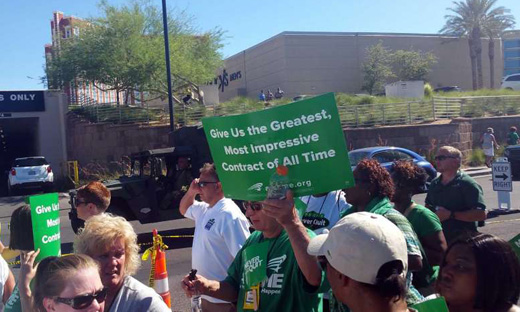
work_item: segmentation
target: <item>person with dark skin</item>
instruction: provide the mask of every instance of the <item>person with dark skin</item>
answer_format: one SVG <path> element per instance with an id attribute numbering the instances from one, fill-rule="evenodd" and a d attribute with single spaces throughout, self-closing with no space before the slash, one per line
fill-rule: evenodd
<path id="1" fill-rule="evenodd" d="M 519 312 L 520 308 L 516 305 L 520 295 L 520 264 L 518 256 L 508 242 L 498 237 L 487 234 L 474 233 L 467 237 L 460 237 L 450 245 L 441 266 L 438 280 L 436 286 L 438 293 L 446 299 L 450 312 Z"/>
<path id="2" fill-rule="evenodd" d="M 344 190 L 347 202 L 353 207 L 345 212 L 342 217 L 351 213 L 365 211 L 370 212 L 384 216 L 397 226 L 403 233 L 407 242 L 408 252 L 408 266 L 407 283 L 409 287 L 407 295 L 407 304 L 415 304 L 423 299 L 422 295 L 411 285 L 412 277 L 411 272 L 422 270 L 422 260 L 420 243 L 409 221 L 400 213 L 394 209 L 390 201 L 394 191 L 394 186 L 389 173 L 375 159 L 362 159 L 353 171 L 355 186 Z"/>
<path id="3" fill-rule="evenodd" d="M 417 204 L 411 199 L 414 195 L 420 193 L 426 182 L 428 176 L 424 169 L 408 161 L 398 161 L 393 165 L 392 172 L 392 176 L 395 186 L 395 190 L 393 198 L 394 208 L 406 216 L 414 228 L 423 247 L 429 262 L 432 265 L 440 265 L 444 254 L 447 248 L 447 245 L 439 218 L 435 214 L 425 207 Z M 429 229 L 429 232 L 423 232 L 424 228 Z"/>

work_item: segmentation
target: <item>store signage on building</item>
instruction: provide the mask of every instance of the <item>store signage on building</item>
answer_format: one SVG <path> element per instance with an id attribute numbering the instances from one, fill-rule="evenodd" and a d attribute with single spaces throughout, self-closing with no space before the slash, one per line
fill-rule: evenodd
<path id="1" fill-rule="evenodd" d="M 224 88 L 228 86 L 230 81 L 234 81 L 242 78 L 241 71 L 239 71 L 229 74 L 227 73 L 226 69 L 223 69 L 222 74 L 218 75 L 212 82 L 208 83 L 209 85 L 218 84 L 218 88 L 222 93 L 226 89 Z"/>
<path id="2" fill-rule="evenodd" d="M 41 111 L 45 111 L 44 95 L 44 91 L 0 91 L 0 112 L 26 112 Z"/>

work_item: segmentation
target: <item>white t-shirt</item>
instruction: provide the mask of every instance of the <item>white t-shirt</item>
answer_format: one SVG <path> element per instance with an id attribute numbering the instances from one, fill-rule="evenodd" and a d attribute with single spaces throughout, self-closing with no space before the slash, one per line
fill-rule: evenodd
<path id="1" fill-rule="evenodd" d="M 3 304 L 1 299 L 3 298 L 3 293 L 5 285 L 9 276 L 9 271 L 10 273 L 9 267 L 7 263 L 1 255 L 0 257 L 0 311 L 3 311 Z"/>
<path id="2" fill-rule="evenodd" d="M 147 286 L 130 276 L 126 276 L 122 286 L 116 297 L 114 299 L 111 305 L 109 312 L 137 311 L 158 312 L 169 312 L 171 311 L 164 302 L 160 295 L 159 295 L 151 288 Z"/>
<path id="3" fill-rule="evenodd" d="M 249 223 L 247 219 L 240 209 L 231 199 L 223 198 L 210 208 L 207 203 L 196 201 L 189 207 L 184 216 L 195 221 L 195 231 L 192 249 L 192 268 L 197 269 L 197 273 L 211 280 L 223 281 L 226 277 L 228 268 L 250 234 L 249 229 Z M 215 303 L 224 303 L 225 301 L 203 295 L 202 298 Z"/>
<path id="4" fill-rule="evenodd" d="M 302 217 L 302 223 L 308 228 L 312 230 L 317 234 L 321 234 L 325 228 L 330 230 L 339 220 L 341 213 L 352 206 L 346 202 L 344 194 L 341 190 L 329 192 L 327 195 L 321 197 L 307 196 L 300 197 L 300 199 L 307 207 L 305 212 Z"/>

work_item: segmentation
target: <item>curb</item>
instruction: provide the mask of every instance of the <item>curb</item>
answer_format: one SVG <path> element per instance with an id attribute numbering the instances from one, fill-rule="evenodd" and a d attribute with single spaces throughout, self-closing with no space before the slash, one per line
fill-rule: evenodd
<path id="1" fill-rule="evenodd" d="M 467 168 L 462 170 L 467 174 L 472 177 L 477 177 L 482 176 L 491 175 L 491 168 L 483 167 L 477 167 L 473 168 Z"/>

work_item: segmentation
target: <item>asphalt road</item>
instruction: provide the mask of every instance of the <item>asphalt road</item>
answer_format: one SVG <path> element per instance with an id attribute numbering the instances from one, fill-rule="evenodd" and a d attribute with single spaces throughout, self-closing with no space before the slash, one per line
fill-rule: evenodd
<path id="1" fill-rule="evenodd" d="M 143 225 L 136 221 L 131 222 L 139 236 L 139 242 L 142 246 L 142 252 L 150 245 L 152 228 L 156 228 L 165 237 L 164 241 L 170 248 L 167 252 L 169 280 L 169 285 L 172 297 L 173 311 L 190 311 L 189 301 L 184 295 L 179 285 L 182 278 L 191 268 L 191 240 L 194 224 L 191 220 L 184 219 Z M 513 190 L 511 194 L 512 208 L 510 212 L 502 212 L 495 209 L 498 208 L 497 194 L 492 189 L 491 176 L 477 177 L 477 182 L 481 184 L 484 190 L 485 200 L 490 214 L 485 226 L 479 229 L 483 232 L 493 234 L 509 240 L 520 232 L 520 182 L 513 182 Z M 68 253 L 72 251 L 72 244 L 75 236 L 70 226 L 68 215 L 70 208 L 67 195 L 60 194 L 60 205 L 62 253 Z M 5 197 L 0 199 L 0 221 L 2 229 L 0 238 L 4 244 L 8 246 L 9 238 L 8 224 L 12 211 L 23 201 L 23 197 Z M 143 261 L 140 269 L 135 277 L 147 285 L 150 269 L 150 261 Z M 418 195 L 414 198 L 417 203 L 423 204 L 425 195 Z M 16 277 L 18 273 L 18 269 L 12 269 Z"/>

